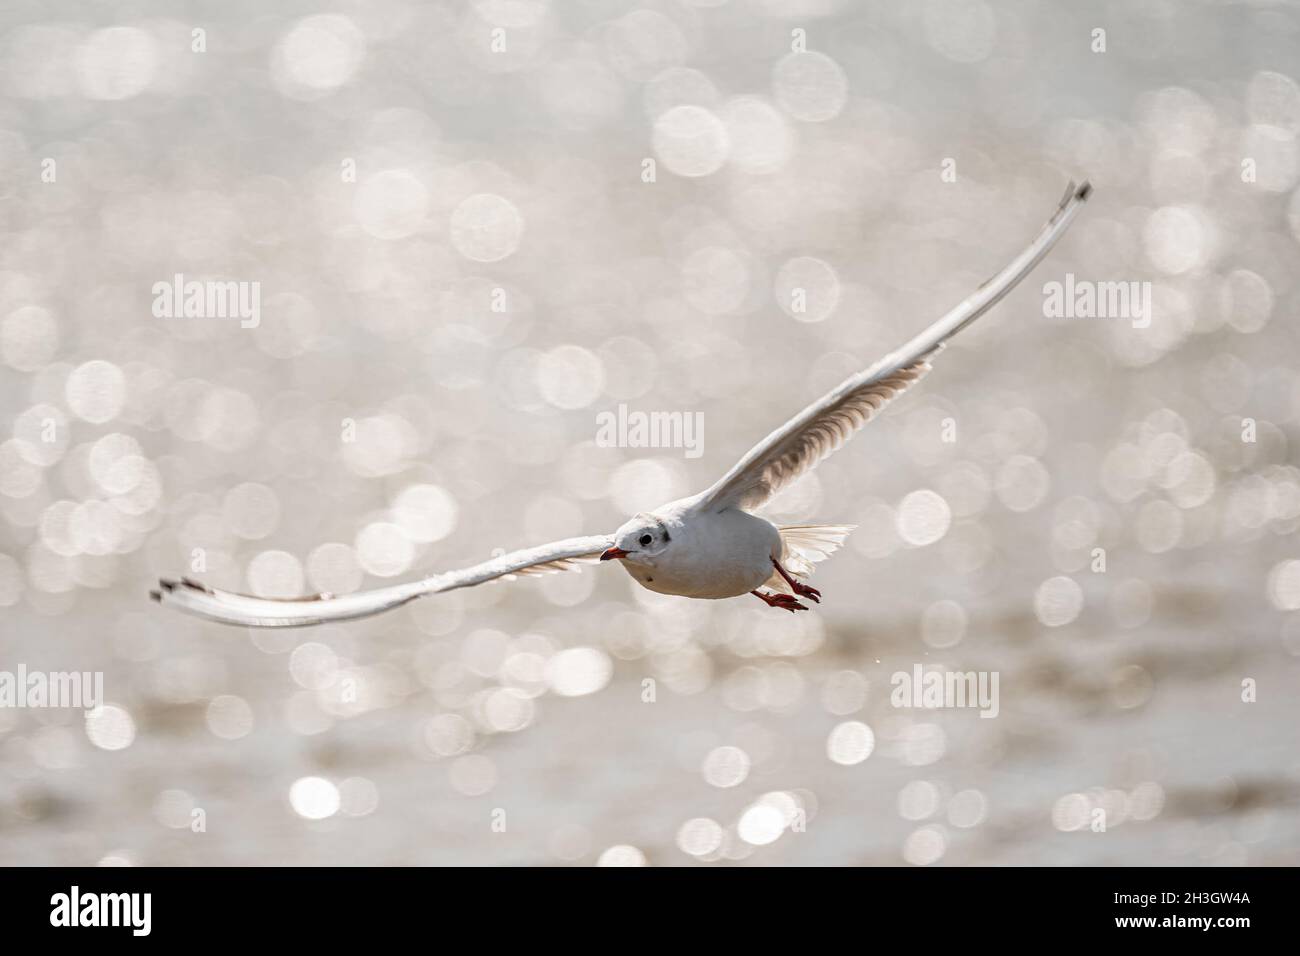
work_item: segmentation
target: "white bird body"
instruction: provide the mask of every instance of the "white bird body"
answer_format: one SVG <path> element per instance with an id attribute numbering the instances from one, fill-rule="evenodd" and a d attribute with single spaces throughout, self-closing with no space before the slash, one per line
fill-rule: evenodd
<path id="1" fill-rule="evenodd" d="M 281 600 L 221 591 L 187 579 L 161 581 L 153 599 L 196 616 L 231 624 L 271 627 L 308 625 L 375 615 L 418 598 L 506 577 L 563 570 L 596 560 L 620 560 L 633 579 L 651 591 L 691 598 L 720 599 L 753 593 L 771 606 L 793 611 L 808 609 L 798 598 L 820 602 L 820 591 L 804 583 L 816 563 L 835 551 L 853 528 L 842 525 L 779 527 L 752 512 L 834 452 L 881 409 L 930 370 L 930 361 L 951 337 L 995 305 L 1031 271 L 1061 237 L 1091 191 L 1087 182 L 1076 188 L 1072 183 L 1058 208 L 1036 239 L 996 275 L 914 338 L 813 403 L 763 439 L 708 490 L 632 518 L 611 535 L 574 538 L 506 554 L 465 569 L 433 575 L 422 580 L 340 596 L 325 595 Z"/>
<path id="2" fill-rule="evenodd" d="M 782 558 L 782 540 L 778 527 L 766 519 L 735 508 L 716 510 L 700 507 L 698 496 L 670 503 L 632 521 L 633 531 L 640 529 L 642 520 L 648 518 L 661 524 L 670 536 L 670 546 L 661 553 L 634 559 L 638 551 L 632 551 L 622 564 L 634 580 L 647 589 L 659 593 L 702 599 L 721 599 L 744 595 L 764 585 L 775 574 L 772 562 Z M 621 535 L 615 533 L 616 546 Z"/>

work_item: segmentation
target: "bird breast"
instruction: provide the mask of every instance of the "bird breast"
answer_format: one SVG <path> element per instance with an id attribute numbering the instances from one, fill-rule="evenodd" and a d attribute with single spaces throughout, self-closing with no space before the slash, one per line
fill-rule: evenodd
<path id="1" fill-rule="evenodd" d="M 709 512 L 684 516 L 669 545 L 660 555 L 646 562 L 624 561 L 624 566 L 639 584 L 654 592 L 706 599 L 720 599 L 743 595 L 761 586 L 773 574 L 772 558 L 780 556 L 781 542 L 778 529 L 766 520 L 739 510 L 727 509 L 721 512 Z"/>

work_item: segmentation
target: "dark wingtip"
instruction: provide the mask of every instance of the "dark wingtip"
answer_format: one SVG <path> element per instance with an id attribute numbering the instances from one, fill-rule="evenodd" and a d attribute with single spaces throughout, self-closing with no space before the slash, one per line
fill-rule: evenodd
<path id="1" fill-rule="evenodd" d="M 169 579 L 160 579 L 159 584 L 160 588 L 164 591 L 170 592 L 174 590 L 177 585 L 176 581 Z"/>
<path id="2" fill-rule="evenodd" d="M 149 594 L 151 599 L 156 602 L 161 603 L 162 599 L 162 596 L 160 592 L 156 590 L 150 590 Z"/>
<path id="3" fill-rule="evenodd" d="M 1075 196 L 1080 200 L 1087 200 L 1092 192 L 1092 186 L 1090 182 L 1086 180 L 1076 189 Z"/>

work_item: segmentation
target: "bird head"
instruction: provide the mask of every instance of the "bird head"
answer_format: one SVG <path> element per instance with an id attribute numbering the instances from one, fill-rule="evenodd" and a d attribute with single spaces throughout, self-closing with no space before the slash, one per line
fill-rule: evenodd
<path id="1" fill-rule="evenodd" d="M 661 521 L 649 515 L 638 515 L 627 522 L 616 531 L 614 537 L 614 545 L 601 554 L 601 560 L 621 559 L 639 563 L 658 557 L 666 550 L 670 543 L 671 539 L 667 529 Z"/>

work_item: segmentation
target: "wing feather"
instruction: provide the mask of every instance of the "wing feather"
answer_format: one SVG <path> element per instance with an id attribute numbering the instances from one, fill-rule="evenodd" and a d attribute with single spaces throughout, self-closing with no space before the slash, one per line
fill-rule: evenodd
<path id="1" fill-rule="evenodd" d="M 952 336 L 986 312 L 1016 286 L 1054 246 L 1092 190 L 1087 182 L 1080 186 L 1071 184 L 1056 211 L 1033 241 L 1003 269 L 931 326 L 866 370 L 849 378 L 834 390 L 799 413 L 756 445 L 724 476 L 700 496 L 699 507 L 720 510 L 731 507 L 754 510 L 819 463 L 843 445 L 882 408 L 931 370 L 929 361 Z"/>
<path id="2" fill-rule="evenodd" d="M 599 554 L 612 545 L 611 536 L 585 536 L 504 554 L 465 569 L 443 573 L 418 581 L 336 596 L 325 594 L 293 599 L 264 598 L 212 588 L 186 578 L 178 580 L 163 579 L 151 596 L 159 603 L 205 619 L 236 625 L 264 627 L 295 627 L 366 617 L 398 607 L 424 595 L 473 586 L 506 576 L 542 574 L 574 569 L 599 558 Z"/>

